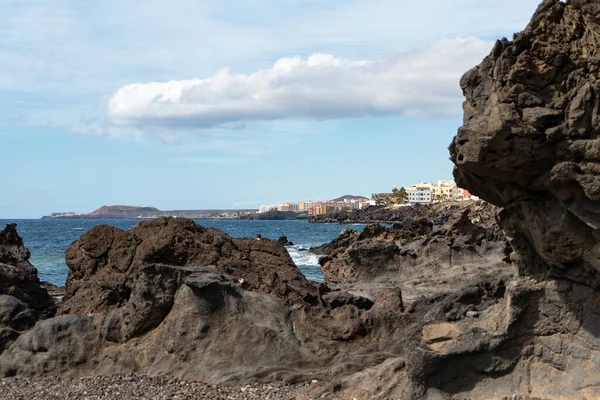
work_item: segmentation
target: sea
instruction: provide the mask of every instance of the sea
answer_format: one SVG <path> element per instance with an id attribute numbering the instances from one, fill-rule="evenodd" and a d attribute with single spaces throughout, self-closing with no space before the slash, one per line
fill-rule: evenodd
<path id="1" fill-rule="evenodd" d="M 59 286 L 64 286 L 69 271 L 65 262 L 64 253 L 68 246 L 87 230 L 101 224 L 111 225 L 126 231 L 140 221 L 133 219 L 32 219 L 14 220 L 0 219 L 0 230 L 8 223 L 16 223 L 18 232 L 31 254 L 30 262 L 38 269 L 38 274 L 40 279 Z M 345 225 L 333 224 L 309 223 L 305 220 L 273 221 L 219 219 L 195 220 L 201 226 L 217 228 L 235 238 L 249 237 L 253 238 L 259 233 L 263 238 L 276 239 L 284 235 L 295 245 L 287 247 L 288 252 L 300 270 L 308 279 L 319 282 L 323 282 L 323 278 L 317 255 L 310 253 L 308 249 L 329 242 L 344 229 L 348 227 L 360 231 L 365 227 L 361 224 Z"/>

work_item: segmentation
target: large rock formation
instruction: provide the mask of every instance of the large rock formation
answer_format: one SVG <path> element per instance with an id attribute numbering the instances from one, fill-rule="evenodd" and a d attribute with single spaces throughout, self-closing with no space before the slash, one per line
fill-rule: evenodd
<path id="1" fill-rule="evenodd" d="M 284 247 L 276 242 L 268 240 L 234 239 L 216 229 L 203 227 L 183 218 L 161 218 L 151 221 L 143 221 L 127 232 L 104 224 L 86 232 L 66 250 L 66 262 L 70 269 L 66 285 L 66 294 L 58 313 L 69 313 L 90 314 L 113 310 L 125 304 L 129 299 L 143 266 L 156 263 L 174 266 L 216 266 L 219 272 L 231 275 L 243 280 L 245 286 L 252 290 L 269 292 L 292 301 L 301 299 L 308 302 L 317 302 L 319 294 L 319 286 L 308 282 L 296 267 Z"/>
<path id="2" fill-rule="evenodd" d="M 390 317 L 411 320 L 411 315 L 402 315 L 402 299 L 392 294 L 375 301 L 328 289 L 325 285 L 307 281 L 291 260 L 282 244 L 271 240 L 233 239 L 218 230 L 204 228 L 189 220 L 162 218 L 154 221 L 142 222 L 126 232 L 107 226 L 99 226 L 85 233 L 68 248 L 67 257 L 70 270 L 64 303 L 59 310 L 62 315 L 40 322 L 26 332 L 13 330 L 0 357 L 0 374 L 26 376 L 124 373 L 165 374 L 211 382 L 295 381 L 359 371 L 364 365 L 380 362 L 390 352 L 396 354 L 407 339 L 386 322 Z"/>
<path id="3" fill-rule="evenodd" d="M 452 160 L 456 163 L 455 176 L 458 184 L 475 194 L 503 208 L 500 218 L 501 224 L 524 259 L 524 273 L 542 276 L 565 277 L 584 284 L 600 288 L 600 161 L 600 83 L 598 79 L 600 59 L 600 2 L 582 0 L 563 3 L 556 0 L 546 0 L 539 7 L 530 23 L 524 31 L 515 35 L 513 41 L 498 41 L 490 54 L 481 64 L 465 74 L 461 81 L 466 100 L 464 104 L 464 122 L 450 148 Z"/>
<path id="4" fill-rule="evenodd" d="M 4 230 L 0 230 L 0 295 L 4 294 L 13 296 L 27 304 L 43 315 L 52 314 L 54 305 L 52 297 L 48 295 L 47 291 L 41 288 L 36 268 L 29 262 L 30 254 L 29 250 L 24 247 L 23 240 L 18 234 L 16 228 L 16 224 L 7 224 Z"/>
<path id="5" fill-rule="evenodd" d="M 510 258 L 511 249 L 496 222 L 496 208 L 486 203 L 465 202 L 456 204 L 437 204 L 429 207 L 421 206 L 427 216 L 388 228 L 378 225 L 367 225 L 362 233 L 346 229 L 330 243 L 312 250 L 325 256 L 320 258 L 324 277 L 333 286 L 372 297 L 380 290 L 401 287 L 404 299 L 410 301 L 420 296 L 453 292 L 467 282 L 477 282 L 491 277 L 495 279 L 509 279 L 516 271 Z M 446 220 L 444 224 L 434 227 L 434 221 Z"/>
<path id="6" fill-rule="evenodd" d="M 469 341 L 486 350 L 466 349 L 468 328 L 461 323 L 428 325 L 422 332 L 423 348 L 436 353 L 441 360 L 448 357 L 470 365 L 470 372 L 441 364 L 429 373 L 425 392 L 432 395 L 466 393 L 475 398 L 482 398 L 494 390 L 496 394 L 512 393 L 549 398 L 587 399 L 600 397 L 599 383 L 600 315 L 598 308 L 600 281 L 600 139 L 600 89 L 598 78 L 600 59 L 600 2 L 589 0 L 563 2 L 546 0 L 538 8 L 529 25 L 511 41 L 498 41 L 490 54 L 481 64 L 465 74 L 460 82 L 467 100 L 464 104 L 464 122 L 450 148 L 458 184 L 501 208 L 499 221 L 512 246 L 520 257 L 519 270 L 525 277 L 510 282 L 504 295 L 509 301 L 503 319 L 496 317 L 497 326 L 484 328 L 488 335 L 501 338 L 500 342 L 470 336 Z"/>

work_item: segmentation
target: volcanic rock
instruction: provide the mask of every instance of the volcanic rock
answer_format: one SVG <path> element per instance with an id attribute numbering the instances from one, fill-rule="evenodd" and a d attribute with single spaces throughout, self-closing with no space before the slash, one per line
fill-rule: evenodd
<path id="1" fill-rule="evenodd" d="M 597 1 L 586 0 L 563 2 L 546 0 L 539 7 L 530 23 L 524 31 L 515 35 L 513 41 L 503 40 L 497 42 L 490 55 L 479 65 L 464 75 L 460 83 L 466 98 L 464 105 L 464 122 L 450 148 L 457 183 L 484 199 L 503 208 L 500 214 L 500 223 L 523 260 L 524 273 L 541 277 L 564 277 L 600 289 L 600 166 L 599 161 L 600 103 L 598 74 L 600 62 L 600 9 Z"/>
<path id="2" fill-rule="evenodd" d="M 289 241 L 287 237 L 288 236 L 280 236 L 278 240 L 277 241 L 284 246 L 292 246 L 294 245 L 293 242 Z"/>
<path id="3" fill-rule="evenodd" d="M 432 219 L 421 218 L 388 228 L 378 225 L 369 225 L 360 233 L 346 229 L 329 244 L 321 247 L 318 251 L 329 250 L 329 254 L 321 258 L 323 274 L 328 283 L 338 288 L 372 298 L 381 290 L 401 288 L 405 300 L 413 300 L 419 296 L 453 292 L 467 282 L 475 283 L 482 279 L 494 278 L 507 279 L 516 273 L 510 255 L 512 251 L 502 231 L 496 223 L 496 208 L 485 202 L 465 202 L 460 204 L 430 206 Z M 436 212 L 444 215 L 445 223 L 434 228 L 432 221 L 441 218 Z"/>
<path id="4" fill-rule="evenodd" d="M 242 280 L 249 289 L 273 293 L 291 301 L 302 299 L 311 302 L 317 301 L 319 294 L 319 285 L 312 285 L 297 269 L 284 247 L 275 241 L 266 240 L 234 239 L 216 229 L 203 227 L 183 218 L 161 218 L 151 221 L 143 221 L 126 232 L 114 227 L 102 225 L 86 232 L 66 250 L 66 262 L 70 269 L 66 284 L 64 300 L 58 313 L 74 313 L 89 314 L 113 310 L 127 303 L 143 266 L 149 264 L 162 264 L 174 266 L 216 266 L 219 271 Z"/>
<path id="5" fill-rule="evenodd" d="M 317 247 L 311 248 L 310 251 L 311 252 L 318 255 L 330 255 L 335 249 L 348 247 L 352 243 L 353 243 L 360 234 L 359 232 L 352 229 L 346 228 L 339 234 L 330 242 Z"/>
<path id="6" fill-rule="evenodd" d="M 356 352 L 363 354 L 365 343 L 369 356 L 362 356 L 365 363 L 381 359 L 383 349 L 372 335 L 377 330 L 376 338 L 385 337 L 390 327 L 380 322 L 378 313 L 369 314 L 370 300 L 339 291 L 332 292 L 324 285 L 305 280 L 281 243 L 269 240 L 233 239 L 218 230 L 204 228 L 187 219 L 163 219 L 142 222 L 126 232 L 107 226 L 99 226 L 88 231 L 70 246 L 67 257 L 71 270 L 66 287 L 67 295 L 60 311 L 63 315 L 39 323 L 19 336 L 11 337 L 0 357 L 0 376 L 79 375 L 125 373 L 163 374 L 215 383 L 285 380 L 290 382 L 311 380 L 316 372 L 324 374 L 340 362 L 348 364 Z M 354 371 L 362 365 L 351 363 L 345 370 Z"/>
<path id="7" fill-rule="evenodd" d="M 396 223 L 405 226 L 411 224 L 417 223 L 422 220 L 428 220 L 434 225 L 439 225 L 444 224 L 452 212 L 443 204 L 437 206 L 437 211 L 431 214 L 431 206 L 422 204 L 417 204 L 410 206 L 393 207 L 379 206 L 371 206 L 361 209 L 356 209 L 348 211 L 338 211 L 320 215 L 311 216 L 308 222 L 317 223 L 363 223 L 367 224 L 382 223 Z"/>
<path id="8" fill-rule="evenodd" d="M 28 249 L 24 247 L 23 240 L 18 234 L 16 228 L 16 224 L 7 224 L 4 230 L 0 230 L 0 294 L 5 294 L 13 296 L 29 305 L 42 315 L 48 315 L 53 313 L 54 303 L 53 299 L 48 294 L 46 290 L 41 288 L 36 268 L 28 261 L 30 257 L 30 253 Z"/>
<path id="9" fill-rule="evenodd" d="M 450 322 L 464 313 L 465 307 L 448 307 L 445 323 L 440 315 L 423 329 L 421 349 L 429 353 L 426 369 L 418 367 L 420 361 L 409 363 L 418 376 L 428 376 L 418 393 L 431 397 L 458 394 L 474 398 L 487 398 L 493 395 L 525 394 L 541 398 L 600 398 L 598 375 L 600 368 L 595 361 L 600 347 L 600 318 L 596 310 L 600 280 L 600 222 L 598 144 L 600 99 L 597 79 L 600 60 L 600 7 L 597 1 L 585 0 L 563 2 L 546 0 L 539 6 L 528 27 L 509 41 L 505 39 L 497 42 L 490 55 L 461 79 L 461 86 L 465 95 L 464 122 L 450 148 L 457 184 L 499 207 L 499 222 L 516 254 L 511 256 L 523 277 L 507 282 L 504 300 L 485 310 L 477 307 L 479 317 Z M 487 316 L 498 311 L 496 319 Z M 447 368 L 448 359 L 454 360 Z"/>

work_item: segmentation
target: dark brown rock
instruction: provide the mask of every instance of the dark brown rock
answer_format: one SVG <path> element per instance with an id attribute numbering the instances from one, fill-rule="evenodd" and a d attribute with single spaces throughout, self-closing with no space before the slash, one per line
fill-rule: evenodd
<path id="1" fill-rule="evenodd" d="M 600 104 L 598 80 L 600 24 L 597 1 L 574 1 L 565 3 L 549 0 L 542 3 L 527 28 L 515 36 L 512 42 L 505 39 L 497 42 L 493 51 L 482 63 L 464 75 L 460 83 L 466 98 L 464 105 L 464 122 L 450 148 L 452 160 L 456 163 L 455 176 L 458 184 L 484 199 L 502 207 L 500 222 L 515 248 L 523 258 L 524 273 L 547 277 L 566 277 L 584 284 L 600 287 L 600 234 L 600 173 L 599 160 Z"/>
<path id="2" fill-rule="evenodd" d="M 29 250 L 25 248 L 22 239 L 17 233 L 16 224 L 7 224 L 4 230 L 0 230 L 0 294 L 5 294 L 13 296 L 29 305 L 42 315 L 45 316 L 53 313 L 54 303 L 53 299 L 49 296 L 46 290 L 40 287 L 40 282 L 35 267 L 29 262 L 30 254 Z"/>
<path id="3" fill-rule="evenodd" d="M 66 261 L 70 271 L 65 288 L 66 294 L 58 312 L 89 314 L 113 310 L 125 304 L 128 300 L 143 264 L 162 264 L 174 266 L 216 266 L 219 271 L 240 279 L 250 290 L 263 291 L 276 294 L 291 301 L 301 301 L 316 302 L 319 296 L 320 286 L 309 282 L 297 269 L 283 245 L 272 240 L 233 239 L 218 230 L 205 228 L 185 218 L 160 218 L 153 221 L 143 221 L 126 232 L 106 225 L 93 228 L 85 233 L 66 250 Z"/>
<path id="4" fill-rule="evenodd" d="M 512 250 L 496 221 L 496 208 L 486 202 L 465 202 L 458 204 L 437 204 L 427 207 L 432 219 L 418 219 L 413 223 L 409 222 L 388 229 L 380 225 L 368 225 L 361 234 L 345 231 L 331 242 L 331 252 L 320 260 L 327 283 L 343 290 L 363 294 L 372 299 L 380 291 L 401 288 L 407 301 L 411 302 L 418 297 L 452 292 L 466 283 L 494 277 L 507 279 L 514 275 L 516 271 L 511 259 Z M 433 220 L 441 219 L 440 214 L 446 222 L 433 228 Z"/>
<path id="5" fill-rule="evenodd" d="M 597 79 L 600 60 L 600 8 L 597 1 L 587 0 L 561 2 L 554 0 L 545 0 L 538 8 L 529 25 L 511 41 L 498 41 L 491 53 L 481 64 L 465 74 L 460 82 L 467 100 L 464 104 L 464 123 L 450 147 L 457 183 L 499 207 L 499 222 L 516 253 L 511 256 L 523 277 L 508 281 L 503 299 L 488 307 L 501 294 L 480 296 L 489 289 L 472 290 L 443 309 L 447 322 L 439 315 L 422 330 L 421 356 L 406 364 L 415 376 L 428 375 L 427 382 L 415 391 L 416 395 L 467 394 L 474 398 L 483 398 L 492 391 L 509 398 L 509 391 L 541 398 L 598 398 L 598 365 L 594 361 L 600 345 L 600 319 L 595 311 L 600 287 L 599 263 L 600 235 L 598 145 L 600 99 Z M 495 326 L 488 315 L 499 311 Z M 466 366 L 467 372 L 456 365 Z M 445 366 L 452 359 L 452 367 Z"/>
<path id="6" fill-rule="evenodd" d="M 330 242 L 317 247 L 311 248 L 310 251 L 311 252 L 318 255 L 330 255 L 335 250 L 339 248 L 345 248 L 355 241 L 360 234 L 359 232 L 349 228 L 345 228 Z"/>

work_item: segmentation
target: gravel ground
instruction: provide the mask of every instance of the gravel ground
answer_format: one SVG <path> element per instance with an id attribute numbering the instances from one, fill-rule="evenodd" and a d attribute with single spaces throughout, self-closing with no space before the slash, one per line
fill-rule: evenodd
<path id="1" fill-rule="evenodd" d="M 100 376 L 96 377 L 74 378 L 47 377 L 31 379 L 21 378 L 0 379 L 0 399 L 5 400 L 128 400 L 136 399 L 153 400 L 223 399 L 236 400 L 250 400 L 259 399 L 282 400 L 295 399 L 297 393 L 306 389 L 307 385 L 288 386 L 266 385 L 250 385 L 239 387 L 217 386 L 194 382 L 187 382 L 165 377 L 127 376 Z"/>

